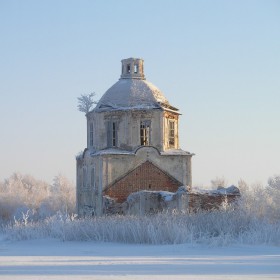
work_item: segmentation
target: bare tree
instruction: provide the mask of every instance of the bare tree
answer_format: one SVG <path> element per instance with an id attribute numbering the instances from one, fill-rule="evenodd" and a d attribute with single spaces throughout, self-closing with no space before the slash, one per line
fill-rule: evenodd
<path id="1" fill-rule="evenodd" d="M 83 95 L 83 93 L 80 97 L 76 98 L 78 99 L 78 110 L 87 114 L 92 108 L 94 104 L 97 104 L 97 101 L 94 101 L 93 98 L 96 95 L 93 91 L 92 93 Z"/>

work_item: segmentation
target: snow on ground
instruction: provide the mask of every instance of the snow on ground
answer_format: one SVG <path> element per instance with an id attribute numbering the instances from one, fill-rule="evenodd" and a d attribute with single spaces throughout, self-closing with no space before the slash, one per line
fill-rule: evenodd
<path id="1" fill-rule="evenodd" d="M 202 245 L 194 246 L 186 244 L 176 245 L 145 245 L 87 242 L 63 242 L 52 239 L 12 242 L 1 239 L 0 244 L 0 280 L 13 279 L 112 279 L 196 279 L 280 279 L 280 247 L 258 246 L 207 247 Z"/>

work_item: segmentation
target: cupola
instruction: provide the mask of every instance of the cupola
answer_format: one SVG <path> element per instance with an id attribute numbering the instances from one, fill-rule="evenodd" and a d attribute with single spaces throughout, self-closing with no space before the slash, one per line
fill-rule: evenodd
<path id="1" fill-rule="evenodd" d="M 143 59 L 137 58 L 127 58 L 129 59 L 124 59 L 120 62 L 122 62 L 122 70 L 121 79 L 138 79 L 145 80 L 144 71 L 144 63 Z"/>

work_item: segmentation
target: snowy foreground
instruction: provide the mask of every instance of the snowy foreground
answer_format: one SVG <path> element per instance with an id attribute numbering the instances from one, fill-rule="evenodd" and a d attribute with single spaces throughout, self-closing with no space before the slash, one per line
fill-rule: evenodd
<path id="1" fill-rule="evenodd" d="M 2 238 L 0 242 L 0 279 L 121 279 L 238 279 L 280 279 L 280 247 L 258 246 L 248 246 L 212 247 L 185 244 L 177 245 L 144 245 L 92 242 L 63 242 L 53 239 L 48 239 L 21 241 L 7 241 Z"/>

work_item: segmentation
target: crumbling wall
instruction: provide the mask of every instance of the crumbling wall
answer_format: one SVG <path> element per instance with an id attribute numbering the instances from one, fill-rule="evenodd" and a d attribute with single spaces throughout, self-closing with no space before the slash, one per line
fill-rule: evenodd
<path id="1" fill-rule="evenodd" d="M 175 193 L 164 191 L 150 191 L 144 190 L 130 194 L 125 202 L 119 203 L 115 200 L 111 198 L 104 209 L 104 214 L 144 215 L 152 214 L 164 211 L 171 211 L 187 212 L 208 211 L 220 208 L 233 203 L 240 197 L 240 193 L 237 187 L 232 186 L 228 188 L 223 188 L 213 191 L 199 191 L 191 192 L 188 187 L 180 187 Z M 107 201 L 109 201 L 107 197 Z"/>
<path id="2" fill-rule="evenodd" d="M 189 194 L 189 211 L 196 211 L 203 210 L 205 211 L 217 209 L 221 208 L 221 207 L 229 205 L 237 201 L 237 200 L 240 196 L 240 192 L 238 188 L 234 186 L 231 186 L 227 188 L 220 187 L 219 186 L 217 190 L 202 190 L 194 191 Z"/>
<path id="3" fill-rule="evenodd" d="M 125 214 L 134 215 L 145 215 L 147 214 L 160 212 L 164 209 L 163 208 L 161 204 L 162 196 L 161 198 L 160 192 L 140 191 L 129 196 L 126 202 L 127 202 L 127 207 L 125 210 Z"/>

